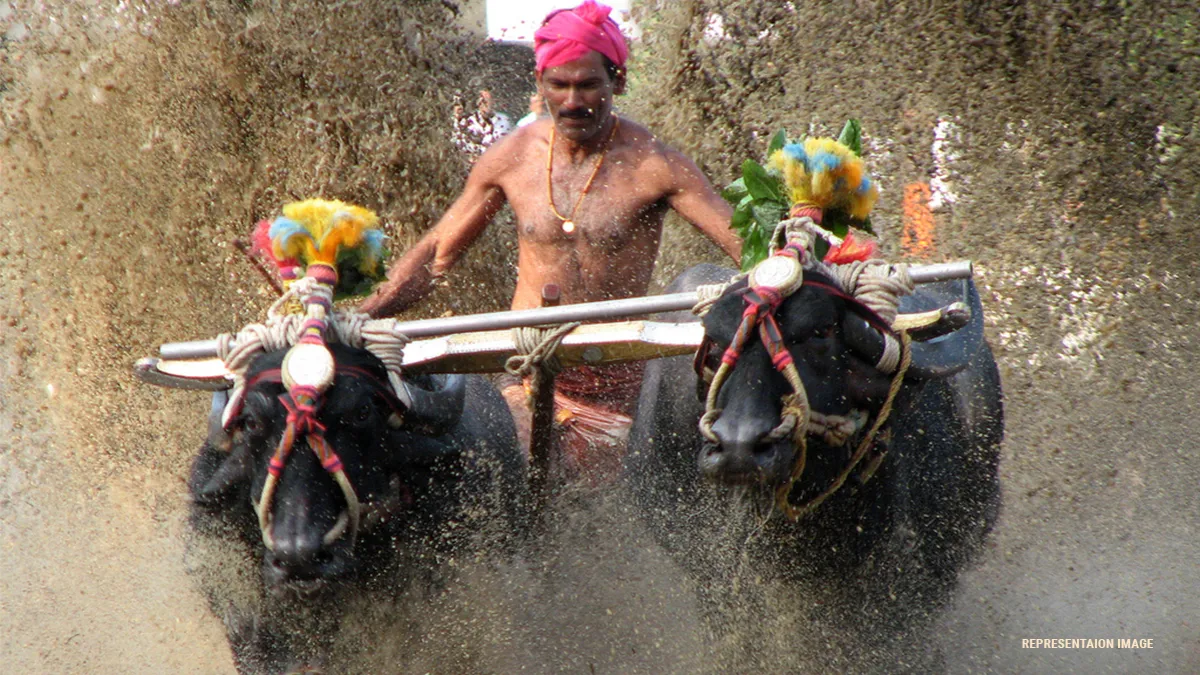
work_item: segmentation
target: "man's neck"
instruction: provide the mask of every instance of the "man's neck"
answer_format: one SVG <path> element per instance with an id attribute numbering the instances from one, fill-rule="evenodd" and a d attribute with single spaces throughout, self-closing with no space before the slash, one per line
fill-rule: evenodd
<path id="1" fill-rule="evenodd" d="M 579 163 L 592 157 L 606 148 L 613 131 L 613 126 L 617 123 L 616 112 L 610 114 L 598 132 L 588 139 L 581 141 L 575 141 L 568 138 L 560 132 L 555 133 L 555 153 L 568 157 L 572 163 Z"/>

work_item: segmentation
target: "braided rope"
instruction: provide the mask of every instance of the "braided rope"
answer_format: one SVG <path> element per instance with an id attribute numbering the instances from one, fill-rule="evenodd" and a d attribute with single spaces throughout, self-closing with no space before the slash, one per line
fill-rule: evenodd
<path id="1" fill-rule="evenodd" d="M 889 324 L 893 324 L 897 315 L 900 298 L 913 292 L 915 285 L 908 273 L 908 265 L 902 264 L 893 265 L 883 260 L 874 259 L 837 265 L 821 265 L 843 288 L 848 293 L 875 312 Z"/>
<path id="2" fill-rule="evenodd" d="M 884 341 L 884 350 L 874 367 L 881 372 L 889 374 L 894 373 L 900 362 L 901 352 L 899 343 L 890 333 L 883 333 Z"/>
<path id="3" fill-rule="evenodd" d="M 253 359 L 263 353 L 287 348 L 297 343 L 304 334 L 306 317 L 300 314 L 282 313 L 282 309 L 297 295 L 306 291 L 303 279 L 292 284 L 288 291 L 271 306 L 265 322 L 246 325 L 236 334 L 222 334 L 217 337 L 217 354 L 233 377 L 234 383 L 222 422 L 227 428 L 231 420 L 227 417 L 240 407 L 239 403 L 244 396 L 245 373 Z M 394 332 L 394 320 L 375 320 L 365 313 L 337 312 L 330 315 L 323 336 L 351 347 L 365 349 L 378 358 L 383 364 L 394 392 L 404 400 L 404 390 L 401 380 L 404 350 L 410 340 L 402 334 Z"/>
<path id="4" fill-rule="evenodd" d="M 691 310 L 693 314 L 702 317 L 706 315 L 711 308 L 720 298 L 724 294 L 726 290 L 737 282 L 747 277 L 748 273 L 741 273 L 730 278 L 727 282 L 701 285 L 697 286 L 696 291 L 698 300 Z"/>
<path id="5" fill-rule="evenodd" d="M 845 292 L 851 295 L 882 317 L 889 325 L 893 323 L 898 312 L 899 297 L 911 294 L 916 287 L 908 273 L 908 264 L 892 264 L 884 260 L 876 259 L 839 264 L 826 264 L 813 257 L 806 257 L 804 267 L 821 272 L 837 282 Z M 776 227 L 772 235 L 769 250 L 773 254 L 789 243 L 795 243 L 805 250 L 810 250 L 818 237 L 833 246 L 841 245 L 842 240 L 820 226 L 808 216 L 784 219 Z"/>
<path id="6" fill-rule="evenodd" d="M 825 415 L 815 411 L 810 411 L 807 430 L 809 434 L 822 437 L 826 444 L 835 447 L 842 446 L 852 437 L 864 428 L 869 418 L 867 411 L 855 409 L 848 416 L 836 415 Z"/>
<path id="7" fill-rule="evenodd" d="M 782 220 L 776 226 L 772 234 L 768 249 L 770 255 L 774 254 L 791 242 L 799 242 L 803 250 L 811 250 L 816 238 L 824 239 L 830 246 L 837 246 L 842 243 L 842 239 L 821 227 L 810 216 L 801 216 Z"/>
<path id="8" fill-rule="evenodd" d="M 719 445 L 720 439 L 713 430 L 713 425 L 723 412 L 720 408 L 709 407 L 699 420 L 699 428 L 702 435 L 705 439 L 714 444 Z"/>
<path id="9" fill-rule="evenodd" d="M 561 372 L 562 366 L 557 357 L 556 352 L 564 337 L 576 328 L 580 326 L 582 322 L 569 322 L 552 329 L 533 327 L 518 327 L 511 330 L 517 354 L 506 361 L 505 370 L 510 374 L 522 378 L 532 375 L 539 367 L 551 376 Z"/>
<path id="10" fill-rule="evenodd" d="M 776 491 L 776 501 L 782 513 L 790 520 L 795 521 L 800 517 L 809 514 L 841 487 L 872 446 L 879 431 L 890 416 L 895 400 L 903 383 L 904 377 L 911 363 L 911 340 L 906 332 L 901 332 L 901 338 L 903 355 L 898 371 L 892 379 L 887 396 L 870 429 L 860 442 L 847 464 L 828 488 L 801 506 L 795 507 L 789 501 L 790 492 L 795 482 L 795 477 L 785 483 Z M 882 452 L 878 457 L 872 460 L 871 465 L 872 473 L 884 456 Z M 794 477 L 799 475 L 793 470 Z"/>

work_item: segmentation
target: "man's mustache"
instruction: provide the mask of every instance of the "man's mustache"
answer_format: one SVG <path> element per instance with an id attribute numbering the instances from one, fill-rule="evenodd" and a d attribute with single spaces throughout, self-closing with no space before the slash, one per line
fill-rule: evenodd
<path id="1" fill-rule="evenodd" d="M 592 117 L 593 109 L 589 108 L 581 108 L 579 109 L 560 109 L 559 116 L 563 118 L 574 119 L 587 119 Z"/>

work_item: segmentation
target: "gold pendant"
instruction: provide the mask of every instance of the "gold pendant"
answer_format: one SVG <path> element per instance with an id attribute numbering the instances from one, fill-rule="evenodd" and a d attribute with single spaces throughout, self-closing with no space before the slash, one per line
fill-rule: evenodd
<path id="1" fill-rule="evenodd" d="M 562 224 L 562 228 L 563 232 L 569 234 L 575 232 L 576 226 L 574 222 L 570 220 L 564 220 Z"/>

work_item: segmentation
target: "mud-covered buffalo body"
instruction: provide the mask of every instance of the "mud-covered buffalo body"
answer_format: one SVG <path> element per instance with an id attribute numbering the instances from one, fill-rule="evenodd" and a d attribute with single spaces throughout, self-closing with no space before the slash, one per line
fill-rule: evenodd
<path id="1" fill-rule="evenodd" d="M 339 456 L 361 510 L 359 528 L 346 525 L 349 498 L 300 434 L 288 455 L 272 498 L 270 524 L 262 529 L 254 507 L 261 499 L 269 461 L 284 434 L 288 412 L 280 398 L 285 392 L 277 377 L 254 377 L 280 369 L 284 351 L 260 355 L 247 372 L 247 381 L 254 381 L 228 433 L 216 424 L 194 462 L 189 483 L 193 502 L 188 562 L 215 613 L 223 619 L 239 671 L 253 673 L 326 667 L 331 654 L 371 648 L 369 637 L 347 625 L 360 625 L 384 607 L 396 612 L 418 612 L 407 599 L 414 586 L 438 584 L 449 557 L 505 549 L 519 522 L 525 468 L 509 410 L 495 388 L 480 377 L 431 376 L 406 379 L 410 401 L 401 404 L 391 393 L 382 363 L 365 351 L 331 344 L 338 369 L 334 384 L 322 396 L 317 418 L 329 447 Z"/>
<path id="2" fill-rule="evenodd" d="M 905 616 L 928 615 L 948 598 L 956 578 L 996 521 L 999 505 L 998 460 L 1003 431 L 1002 395 L 997 367 L 982 334 L 982 309 L 970 280 L 925 284 L 900 304 L 900 312 L 918 312 L 968 297 L 973 307 L 971 323 L 957 332 L 914 347 L 914 360 L 882 434 L 889 450 L 872 478 L 864 483 L 852 478 L 817 509 L 793 523 L 775 511 L 763 522 L 777 488 L 790 474 L 795 458 L 792 441 L 765 441 L 780 421 L 782 397 L 791 390 L 759 341 L 750 340 L 716 401 L 722 412 L 711 428 L 719 443 L 708 442 L 697 427 L 706 405 L 698 394 L 698 376 L 691 356 L 663 359 L 648 363 L 625 467 L 634 502 L 659 539 L 713 598 L 723 591 L 741 596 L 754 581 L 772 580 L 805 588 L 837 589 L 832 604 L 866 631 L 903 628 Z M 777 314 L 785 342 L 804 383 L 812 411 L 843 416 L 855 408 L 876 415 L 891 382 L 847 340 L 849 330 L 863 331 L 862 319 L 847 310 L 847 301 L 823 291 L 806 272 L 806 285 L 780 305 Z M 809 434 L 806 467 L 791 491 L 790 502 L 800 505 L 826 487 L 846 464 L 858 438 L 836 448 Z M 717 357 L 728 343 L 745 307 L 739 291 L 744 283 L 724 295 L 703 320 Z M 729 279 L 734 271 L 703 265 L 686 271 L 666 292 L 678 292 Z M 688 312 L 667 316 L 672 321 L 697 320 Z M 811 596 L 808 606 L 825 603 Z"/>

